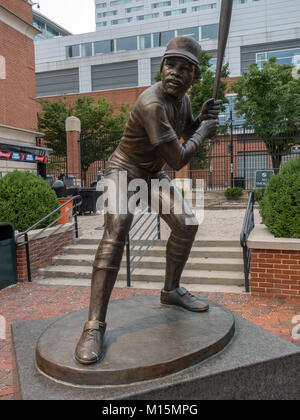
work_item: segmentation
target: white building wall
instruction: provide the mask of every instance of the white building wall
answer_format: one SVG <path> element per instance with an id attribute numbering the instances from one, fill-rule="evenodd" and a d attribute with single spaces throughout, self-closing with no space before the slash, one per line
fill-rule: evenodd
<path id="1" fill-rule="evenodd" d="M 139 86 L 148 86 L 151 79 L 150 64 L 151 57 L 161 57 L 166 47 L 130 51 L 116 52 L 89 57 L 66 59 L 66 46 L 139 35 L 199 26 L 200 37 L 199 41 L 204 50 L 212 51 L 217 49 L 217 39 L 201 40 L 201 25 L 218 24 L 220 9 L 220 0 L 200 0 L 180 5 L 183 7 L 187 7 L 216 2 L 217 9 L 203 10 L 197 14 L 189 14 L 138 23 L 123 24 L 110 26 L 95 32 L 40 41 L 36 41 L 35 45 L 36 61 L 36 72 L 42 72 L 76 67 L 80 67 L 80 92 L 87 92 L 91 91 L 90 66 L 122 61 L 138 60 L 139 72 Z M 230 77 L 241 76 L 241 67 L 240 48 L 247 45 L 258 44 L 287 40 L 300 39 L 300 0 L 261 0 L 257 1 L 250 0 L 245 4 L 234 5 L 231 26 L 225 58 L 229 62 L 230 70 Z M 128 7 L 132 7 L 140 4 L 149 5 L 157 0 L 148 0 L 129 3 L 120 7 L 120 11 Z M 173 9 L 177 7 L 178 0 L 173 0 Z M 96 0 L 97 4 L 103 1 Z M 157 9 L 148 9 L 152 12 Z"/>

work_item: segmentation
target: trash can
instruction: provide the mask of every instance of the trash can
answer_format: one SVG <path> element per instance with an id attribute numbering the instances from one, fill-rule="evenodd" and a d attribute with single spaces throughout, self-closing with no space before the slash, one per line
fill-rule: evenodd
<path id="1" fill-rule="evenodd" d="M 70 197 L 63 198 L 59 198 L 60 205 L 64 205 L 62 204 L 67 203 L 61 209 L 60 214 L 61 218 L 57 221 L 57 224 L 63 224 L 68 222 L 71 223 L 73 222 L 73 201 L 71 201 L 68 203 L 67 204 L 68 200 L 73 196 L 68 196 Z"/>
<path id="2" fill-rule="evenodd" d="M 7 222 L 3 222 L 5 223 L 0 223 L 0 268 L 1 266 L 0 275 L 0 290 L 13 284 L 17 284 L 16 258 L 16 249 L 14 228 L 12 224 Z"/>
<path id="3" fill-rule="evenodd" d="M 63 181 L 57 179 L 53 182 L 52 187 L 56 193 L 57 197 L 59 198 L 66 197 L 66 187 Z"/>

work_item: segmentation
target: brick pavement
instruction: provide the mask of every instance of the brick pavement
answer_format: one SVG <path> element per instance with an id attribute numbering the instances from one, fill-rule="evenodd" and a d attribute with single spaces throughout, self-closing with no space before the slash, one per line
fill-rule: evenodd
<path id="1" fill-rule="evenodd" d="M 25 283 L 15 285 L 0 291 L 0 314 L 6 318 L 6 340 L 0 340 L 0 400 L 8 400 L 14 398 L 14 390 L 12 378 L 12 351 L 10 325 L 16 321 L 46 318 L 65 315 L 88 306 L 90 287 L 70 286 L 45 286 L 34 284 Z M 292 339 L 292 328 L 296 326 L 291 323 L 293 317 L 300 314 L 300 303 L 291 299 L 258 297 L 242 294 L 212 293 L 201 293 L 202 296 L 223 305 L 244 318 L 295 344 L 300 346 L 300 340 Z M 123 299 L 143 294 L 148 295 L 159 295 L 159 290 L 148 290 L 120 288 L 115 288 L 112 295 L 112 299 Z"/>

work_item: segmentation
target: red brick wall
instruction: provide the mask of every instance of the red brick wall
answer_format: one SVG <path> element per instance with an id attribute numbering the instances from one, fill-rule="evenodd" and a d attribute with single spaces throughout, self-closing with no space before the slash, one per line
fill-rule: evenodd
<path id="1" fill-rule="evenodd" d="M 30 258 L 33 259 L 37 254 L 42 253 L 32 262 L 32 267 L 40 261 L 52 250 L 56 247 L 58 247 L 44 262 L 40 264 L 38 268 L 41 268 L 50 264 L 54 256 L 61 253 L 63 247 L 68 245 L 73 241 L 73 237 L 72 232 L 75 232 L 70 230 L 70 231 L 63 234 L 56 242 L 51 245 L 48 249 L 44 250 L 46 243 L 47 244 L 54 241 L 62 232 L 59 233 L 50 237 L 49 240 L 42 242 L 44 238 L 42 238 L 30 241 L 29 245 L 30 251 Z M 18 282 L 28 282 L 27 266 L 26 249 L 25 245 L 16 247 L 17 265 L 17 278 Z M 33 270 L 31 274 L 33 278 L 38 276 L 38 269 Z M 37 244 L 38 244 L 35 249 L 31 249 Z M 45 250 L 42 252 L 40 251 Z"/>
<path id="2" fill-rule="evenodd" d="M 44 98 L 40 98 L 44 100 L 49 100 L 56 101 L 60 99 L 65 100 L 70 103 L 74 103 L 76 99 L 80 97 L 92 97 L 97 101 L 99 97 L 103 97 L 113 104 L 115 111 L 118 112 L 122 104 L 129 103 L 132 107 L 139 96 L 143 91 L 147 89 L 147 87 L 137 87 L 133 88 L 114 90 L 108 91 L 94 92 L 90 92 L 78 94 L 74 94 L 66 95 L 65 97 L 61 96 L 57 96 Z M 39 112 L 42 110 L 38 102 Z"/>
<path id="3" fill-rule="evenodd" d="M 32 9 L 27 0 L 0 0 L 0 4 L 10 10 L 19 17 L 29 23 L 32 24 L 33 19 L 32 14 Z"/>
<path id="4" fill-rule="evenodd" d="M 251 278 L 250 282 L 251 288 L 251 294 L 255 295 L 294 298 L 300 298 L 300 251 L 268 250 L 252 249 L 251 264 Z"/>
<path id="5" fill-rule="evenodd" d="M 35 73 L 34 46 L 33 40 L 24 35 L 2 22 L 0 22 L 0 54 L 5 57 L 6 67 L 6 79 L 0 81 L 0 124 L 31 130 L 37 130 L 37 111 L 36 96 Z M 7 5 L 12 11 L 15 6 L 15 13 L 29 21 L 30 17 L 32 22 L 32 11 L 28 4 L 22 0 L 12 0 L 6 1 L 0 0 L 0 4 Z"/>

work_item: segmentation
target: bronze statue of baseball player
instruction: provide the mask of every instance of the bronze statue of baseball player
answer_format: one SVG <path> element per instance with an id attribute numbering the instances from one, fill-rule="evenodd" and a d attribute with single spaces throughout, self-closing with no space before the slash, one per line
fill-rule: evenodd
<path id="1" fill-rule="evenodd" d="M 193 118 L 190 102 L 187 91 L 200 76 L 199 60 L 201 56 L 201 46 L 192 38 L 183 36 L 173 39 L 168 45 L 161 63 L 161 81 L 150 87 L 140 95 L 131 112 L 119 145 L 109 160 L 105 172 L 105 178 L 113 181 L 118 184 L 120 171 L 127 171 L 128 182 L 137 178 L 145 180 L 150 185 L 152 179 L 171 181 L 162 168 L 166 163 L 174 169 L 179 170 L 188 163 L 205 139 L 215 137 L 221 102 L 213 99 L 206 101 L 197 119 Z M 83 331 L 75 351 L 75 357 L 78 362 L 85 364 L 95 363 L 102 358 L 106 314 L 109 301 L 119 270 L 126 240 L 134 215 L 128 212 L 114 214 L 107 212 L 105 216 L 105 229 L 94 260 L 93 267 L 89 313 L 89 320 L 85 323 Z M 171 202 L 169 214 L 160 213 L 162 218 L 169 225 L 171 232 L 166 248 L 166 271 L 164 287 L 161 292 L 161 304 L 178 305 L 190 311 L 200 312 L 208 310 L 208 305 L 197 297 L 192 295 L 180 285 L 180 278 L 191 249 L 198 227 L 197 220 L 177 188 L 173 186 L 171 195 L 162 190 L 158 192 L 160 206 L 166 199 Z M 118 200 L 128 203 L 128 192 L 120 190 Z M 174 208 L 179 205 L 184 209 L 183 214 L 176 214 Z M 180 138 L 185 140 L 182 145 Z"/>

